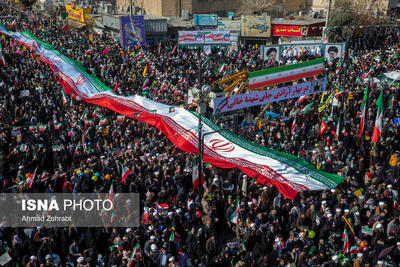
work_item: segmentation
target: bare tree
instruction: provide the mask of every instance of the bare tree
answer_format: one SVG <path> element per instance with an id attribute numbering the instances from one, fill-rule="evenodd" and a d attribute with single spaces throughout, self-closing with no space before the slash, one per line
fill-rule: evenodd
<path id="1" fill-rule="evenodd" d="M 350 0 L 336 0 L 329 19 L 328 30 L 328 38 L 330 42 L 341 42 L 364 34 L 366 27 L 364 26 L 374 26 L 386 23 L 387 18 L 385 17 L 381 20 L 380 14 L 384 13 L 387 5 L 385 7 L 385 0 L 379 0 L 375 1 L 371 0 L 360 0 L 356 1 Z"/>
<path id="2" fill-rule="evenodd" d="M 38 0 L 21 0 L 18 2 L 24 6 L 24 7 L 28 9 L 34 5 L 37 1 Z"/>
<path id="3" fill-rule="evenodd" d="M 257 14 L 259 15 L 263 13 L 269 13 L 267 14 L 275 13 L 280 10 L 282 10 L 283 1 L 281 0 L 241 0 L 240 7 L 240 11 L 239 9 L 240 14 L 249 15 Z"/>

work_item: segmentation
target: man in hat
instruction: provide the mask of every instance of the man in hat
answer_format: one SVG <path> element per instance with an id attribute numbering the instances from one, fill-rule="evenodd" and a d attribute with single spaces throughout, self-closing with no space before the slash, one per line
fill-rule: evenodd
<path id="1" fill-rule="evenodd" d="M 30 258 L 29 262 L 26 265 L 26 267 L 39 267 L 39 262 L 38 264 L 37 257 L 34 255 L 33 254 Z"/>

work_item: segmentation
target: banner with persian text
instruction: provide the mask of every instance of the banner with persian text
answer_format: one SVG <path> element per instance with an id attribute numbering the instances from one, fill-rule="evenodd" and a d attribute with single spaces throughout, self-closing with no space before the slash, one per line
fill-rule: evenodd
<path id="1" fill-rule="evenodd" d="M 317 80 L 314 80 L 294 85 L 282 87 L 274 89 L 262 91 L 257 91 L 247 94 L 236 95 L 228 97 L 220 97 L 214 99 L 214 113 L 218 113 L 231 111 L 245 108 L 260 105 L 266 104 L 272 102 L 280 101 L 321 92 L 326 90 L 326 76 Z"/>

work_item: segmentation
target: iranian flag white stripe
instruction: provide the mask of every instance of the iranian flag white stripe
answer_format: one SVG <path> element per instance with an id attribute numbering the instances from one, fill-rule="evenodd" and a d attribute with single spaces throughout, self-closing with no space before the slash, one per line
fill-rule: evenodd
<path id="1" fill-rule="evenodd" d="M 198 118 L 197 114 L 180 107 L 175 107 L 175 112 L 170 112 L 170 106 L 136 95 L 127 97 L 114 94 L 112 90 L 86 72 L 72 60 L 61 54 L 50 45 L 42 42 L 27 32 L 15 33 L 9 31 L 0 25 L 0 32 L 17 40 L 27 47 L 31 47 L 33 43 L 38 42 L 34 52 L 40 53 L 40 60 L 49 65 L 58 78 L 66 93 L 79 96 L 83 101 L 110 109 L 122 115 L 143 121 L 157 128 L 165 134 L 176 147 L 190 153 L 196 153 L 198 149 Z M 251 143 L 222 129 L 203 116 L 202 124 L 203 134 L 212 133 L 204 136 L 204 154 L 203 161 L 212 162 L 214 166 L 224 168 L 238 168 L 250 177 L 256 177 L 258 183 L 275 185 L 285 197 L 293 199 L 299 192 L 307 190 L 321 190 L 334 188 L 343 181 L 342 177 L 318 170 L 309 163 L 300 158 Z M 141 116 L 133 116 L 139 112 Z"/>
<path id="2" fill-rule="evenodd" d="M 240 209 L 239 200 L 237 199 L 236 201 L 235 208 L 234 212 L 230 215 L 229 220 L 231 222 L 235 224 L 238 224 L 239 215 Z"/>
<path id="3" fill-rule="evenodd" d="M 249 73 L 249 89 L 255 89 L 263 87 L 282 83 L 299 79 L 316 75 L 323 73 L 324 62 L 324 58 L 309 61 L 296 64 L 263 70 Z"/>
<path id="4" fill-rule="evenodd" d="M 368 95 L 368 85 L 365 90 L 364 96 L 363 98 L 362 111 L 360 125 L 359 133 L 359 137 L 362 137 L 364 129 L 365 120 L 366 110 L 366 106 Z"/>
<path id="5" fill-rule="evenodd" d="M 125 184 L 126 184 L 126 180 L 125 182 L 126 179 L 132 172 L 130 169 L 125 166 L 123 166 L 122 179 L 122 183 Z"/>
<path id="6" fill-rule="evenodd" d="M 198 161 L 198 157 L 196 156 L 193 160 L 192 178 L 193 190 L 195 190 L 199 185 L 199 176 Z"/>
<path id="7" fill-rule="evenodd" d="M 383 89 L 380 94 L 376 103 L 376 104 L 378 107 L 378 109 L 374 127 L 372 138 L 372 142 L 376 144 L 379 140 L 382 133 L 383 111 Z"/>

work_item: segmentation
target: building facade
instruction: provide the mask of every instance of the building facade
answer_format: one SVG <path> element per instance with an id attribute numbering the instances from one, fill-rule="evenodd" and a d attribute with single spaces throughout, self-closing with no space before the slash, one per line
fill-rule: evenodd
<path id="1" fill-rule="evenodd" d="M 183 12 L 187 11 L 189 15 L 196 14 L 206 14 L 213 13 L 225 16 L 227 11 L 231 11 L 235 12 L 239 8 L 240 0 L 132 0 L 134 5 L 143 10 L 147 14 L 169 17 L 171 16 L 176 17 L 182 15 L 182 11 Z M 123 10 L 130 6 L 130 0 L 117 0 L 116 2 L 118 10 Z"/>
<path id="2" fill-rule="evenodd" d="M 283 0 L 283 8 L 284 16 L 291 15 L 298 15 L 299 13 L 299 11 L 303 11 L 306 10 L 307 6 L 307 0 Z"/>

